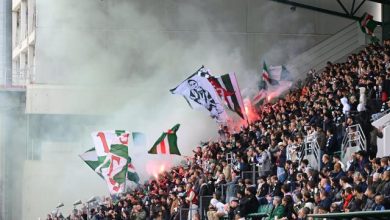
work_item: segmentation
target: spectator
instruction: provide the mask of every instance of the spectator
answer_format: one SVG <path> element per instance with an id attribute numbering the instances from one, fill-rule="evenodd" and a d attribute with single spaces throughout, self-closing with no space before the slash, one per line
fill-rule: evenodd
<path id="1" fill-rule="evenodd" d="M 254 187 L 250 186 L 245 189 L 245 195 L 240 201 L 238 209 L 237 214 L 240 218 L 243 218 L 247 216 L 248 214 L 256 212 L 259 205 L 257 198 L 255 197 L 256 191 L 256 190 Z"/>
<path id="2" fill-rule="evenodd" d="M 375 204 L 373 208 L 374 211 L 381 211 L 385 210 L 384 203 L 384 197 L 382 195 L 379 195 L 375 196 Z"/>
<path id="3" fill-rule="evenodd" d="M 285 214 L 285 208 L 282 204 L 282 201 L 280 197 L 276 196 L 275 196 L 273 200 L 273 205 L 274 207 L 271 213 L 267 219 L 270 220 L 272 220 L 276 218 L 282 218 Z"/>
<path id="4" fill-rule="evenodd" d="M 375 187 L 371 186 L 369 186 L 364 194 L 367 198 L 364 204 L 363 203 L 363 207 L 362 211 L 370 211 L 374 210 L 375 200 Z"/>
<path id="5" fill-rule="evenodd" d="M 325 169 L 326 170 L 330 171 L 333 170 L 333 164 L 328 154 L 324 154 L 322 157 L 322 166 L 321 170 Z"/>

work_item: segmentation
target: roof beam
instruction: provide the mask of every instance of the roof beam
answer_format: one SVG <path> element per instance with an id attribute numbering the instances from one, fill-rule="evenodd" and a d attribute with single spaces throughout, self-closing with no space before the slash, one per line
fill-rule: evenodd
<path id="1" fill-rule="evenodd" d="M 360 4 L 355 10 L 353 14 L 346 13 L 342 13 L 337 11 L 327 9 L 318 7 L 311 5 L 301 3 L 291 0 L 270 0 L 272 1 L 289 5 L 306 9 L 316 11 L 318 12 L 327 14 L 337 16 L 354 20 L 359 21 L 360 19 L 361 18 L 354 15 L 356 12 L 366 0 L 363 0 Z M 383 22 L 376 21 L 378 25 L 381 25 L 382 23 Z M 389 0 L 385 0 L 387 1 Z"/>

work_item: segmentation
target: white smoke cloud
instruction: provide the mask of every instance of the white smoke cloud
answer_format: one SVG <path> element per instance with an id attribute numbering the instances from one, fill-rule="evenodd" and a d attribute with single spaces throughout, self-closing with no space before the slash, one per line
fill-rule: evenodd
<path id="1" fill-rule="evenodd" d="M 216 75 L 235 71 L 245 96 L 253 95 L 257 88 L 256 83 L 263 59 L 274 65 L 287 63 L 288 59 L 327 36 L 311 36 L 314 31 L 310 23 L 301 27 L 294 26 L 289 22 L 301 22 L 304 15 L 276 14 L 271 10 L 275 7 L 274 3 L 265 2 L 257 3 L 232 0 L 226 1 L 188 1 L 181 2 L 174 0 L 159 1 L 145 0 L 130 1 L 126 0 L 42 0 L 37 2 L 36 83 L 43 84 L 79 85 L 97 88 L 119 88 L 126 93 L 112 95 L 111 99 L 120 100 L 117 109 L 104 116 L 32 116 L 38 119 L 30 123 L 30 132 L 35 134 L 42 151 L 42 161 L 29 161 L 21 168 L 25 179 L 31 178 L 28 185 L 23 185 L 23 213 L 35 214 L 26 218 L 44 217 L 44 213 L 49 212 L 60 200 L 65 203 L 65 212 L 69 213 L 72 202 L 80 199 L 84 201 L 94 195 L 103 195 L 108 193 L 103 181 L 79 159 L 78 155 L 90 148 L 92 144 L 89 133 L 96 130 L 124 129 L 147 133 L 149 144 L 145 149 L 131 149 L 134 163 L 143 178 L 147 180 L 146 163 L 160 157 L 147 155 L 146 151 L 163 132 L 177 123 L 181 124 L 178 134 L 179 147 L 183 155 L 189 155 L 199 141 L 217 137 L 217 126 L 207 113 L 191 110 L 183 97 L 170 95 L 169 91 L 202 65 L 206 66 Z M 105 108 L 104 101 L 98 96 L 93 98 L 100 108 Z M 83 100 L 74 99 L 71 104 L 75 106 L 84 106 Z"/>

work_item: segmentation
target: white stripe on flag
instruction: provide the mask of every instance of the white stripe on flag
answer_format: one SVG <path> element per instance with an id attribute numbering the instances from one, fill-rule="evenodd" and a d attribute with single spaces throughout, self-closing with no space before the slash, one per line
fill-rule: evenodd
<path id="1" fill-rule="evenodd" d="M 167 134 L 166 136 L 160 144 L 158 144 L 157 149 L 157 153 L 160 154 L 170 154 L 168 153 L 169 149 L 169 146 L 167 138 L 168 136 Z M 164 151 L 162 150 L 165 149 Z"/>

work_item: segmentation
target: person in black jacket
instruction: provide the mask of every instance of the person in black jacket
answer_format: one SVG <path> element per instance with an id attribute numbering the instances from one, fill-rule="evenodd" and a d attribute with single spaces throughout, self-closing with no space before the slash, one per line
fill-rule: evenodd
<path id="1" fill-rule="evenodd" d="M 272 176 L 270 180 L 271 181 L 270 186 L 271 195 L 273 196 L 277 196 L 282 197 L 283 195 L 283 193 L 281 191 L 281 187 L 282 185 L 278 180 L 277 176 Z"/>
<path id="2" fill-rule="evenodd" d="M 266 204 L 267 202 L 265 198 L 266 195 L 269 194 L 269 189 L 270 187 L 265 176 L 263 176 L 258 179 L 258 186 L 256 194 L 257 199 L 258 199 L 261 204 Z"/>
<path id="3" fill-rule="evenodd" d="M 325 147 L 325 153 L 330 154 L 328 155 L 333 155 L 334 153 L 335 152 L 339 150 L 339 148 L 337 144 L 337 139 L 335 135 L 334 134 L 332 129 L 330 129 L 326 131 L 326 135 L 327 139 Z"/>
<path id="4" fill-rule="evenodd" d="M 257 198 L 255 197 L 256 189 L 255 187 L 249 186 L 251 187 L 246 187 L 245 192 L 245 196 L 242 198 L 241 198 L 237 212 L 237 215 L 241 218 L 246 217 L 248 214 L 257 212 L 257 211 L 259 204 Z"/>
<path id="5" fill-rule="evenodd" d="M 285 211 L 283 217 L 286 217 L 288 219 L 293 219 L 297 217 L 297 214 L 294 209 L 294 203 L 293 199 L 290 195 L 286 195 L 282 200 L 282 204 L 285 208 Z"/>

